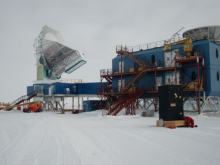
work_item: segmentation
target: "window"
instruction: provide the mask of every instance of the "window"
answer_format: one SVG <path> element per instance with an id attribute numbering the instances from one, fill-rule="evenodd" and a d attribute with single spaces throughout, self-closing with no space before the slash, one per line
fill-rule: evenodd
<path id="1" fill-rule="evenodd" d="M 196 79 L 196 72 L 194 71 L 192 71 L 191 76 L 191 80 L 195 81 Z"/>
<path id="2" fill-rule="evenodd" d="M 159 59 L 158 66 L 161 67 L 161 61 Z"/>
<path id="3" fill-rule="evenodd" d="M 151 63 L 153 63 L 154 65 L 155 61 L 155 55 L 152 55 L 151 59 Z"/>
<path id="4" fill-rule="evenodd" d="M 217 71 L 217 81 L 219 81 L 219 71 Z"/>
<path id="5" fill-rule="evenodd" d="M 218 49 L 216 49 L 216 58 L 218 58 Z"/>

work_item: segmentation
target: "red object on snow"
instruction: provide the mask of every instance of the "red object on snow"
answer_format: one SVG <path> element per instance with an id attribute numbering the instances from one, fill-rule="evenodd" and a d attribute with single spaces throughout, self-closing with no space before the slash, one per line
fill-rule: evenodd
<path id="1" fill-rule="evenodd" d="M 194 121 L 191 117 L 185 116 L 184 115 L 183 120 L 187 121 L 186 122 L 186 126 L 189 127 L 194 127 Z"/>
<path id="2" fill-rule="evenodd" d="M 176 127 L 167 127 L 170 129 L 176 129 Z"/>

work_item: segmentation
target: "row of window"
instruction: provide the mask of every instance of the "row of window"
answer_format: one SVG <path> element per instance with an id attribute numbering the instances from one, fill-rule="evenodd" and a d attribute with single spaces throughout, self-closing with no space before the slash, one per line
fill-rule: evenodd
<path id="1" fill-rule="evenodd" d="M 194 71 L 192 71 L 191 76 L 191 80 L 195 81 L 196 79 L 196 72 Z M 219 81 L 219 71 L 217 71 L 217 81 Z"/>
<path id="2" fill-rule="evenodd" d="M 152 55 L 151 58 L 151 63 L 153 63 L 154 65 L 155 61 L 155 55 Z M 216 49 L 216 58 L 218 58 L 218 49 Z"/>

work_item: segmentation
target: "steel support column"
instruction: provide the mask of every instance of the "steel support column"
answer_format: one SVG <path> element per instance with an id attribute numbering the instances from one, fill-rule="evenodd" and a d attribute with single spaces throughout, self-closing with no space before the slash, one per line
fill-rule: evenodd
<path id="1" fill-rule="evenodd" d="M 197 73 L 198 87 L 198 98 L 197 102 L 198 108 L 198 114 L 200 114 L 200 79 L 199 66 L 199 56 L 197 56 Z"/>

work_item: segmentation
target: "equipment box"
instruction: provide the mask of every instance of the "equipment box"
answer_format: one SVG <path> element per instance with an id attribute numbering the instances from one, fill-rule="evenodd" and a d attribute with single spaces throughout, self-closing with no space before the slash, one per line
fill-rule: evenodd
<path id="1" fill-rule="evenodd" d="M 163 86 L 159 86 L 159 119 L 163 119 L 165 121 L 181 120 L 183 117 L 184 116 L 183 111 L 183 102 L 182 89 L 182 85 L 165 85 Z"/>

